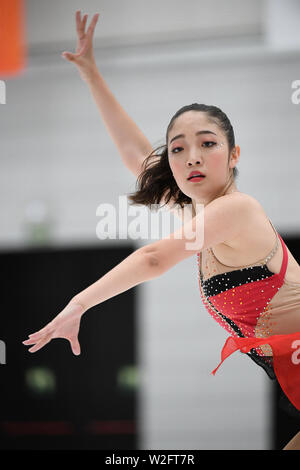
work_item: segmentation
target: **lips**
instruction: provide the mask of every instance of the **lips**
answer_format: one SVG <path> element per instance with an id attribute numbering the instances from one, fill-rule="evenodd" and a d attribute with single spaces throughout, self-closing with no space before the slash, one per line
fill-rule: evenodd
<path id="1" fill-rule="evenodd" d="M 198 171 L 193 171 L 193 173 L 192 171 L 187 179 L 189 180 L 193 178 L 194 177 L 204 177 L 206 176 L 202 173 Z"/>

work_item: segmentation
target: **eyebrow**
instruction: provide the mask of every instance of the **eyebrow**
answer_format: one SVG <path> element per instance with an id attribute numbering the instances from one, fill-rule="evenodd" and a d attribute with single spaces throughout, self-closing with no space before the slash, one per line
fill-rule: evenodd
<path id="1" fill-rule="evenodd" d="M 218 135 L 213 132 L 209 130 L 201 130 L 203 131 L 199 131 L 195 133 L 196 136 L 202 134 L 211 134 Z M 175 136 L 171 139 L 169 144 L 170 144 L 176 139 L 180 138 L 184 138 L 185 136 L 184 134 L 180 134 Z"/>

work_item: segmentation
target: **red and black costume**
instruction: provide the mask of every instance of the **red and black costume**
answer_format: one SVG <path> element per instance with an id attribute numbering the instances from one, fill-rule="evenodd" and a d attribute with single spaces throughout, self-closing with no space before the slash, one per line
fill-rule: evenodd
<path id="1" fill-rule="evenodd" d="M 285 277 L 288 261 L 288 250 L 284 242 L 270 221 L 276 235 L 276 245 L 266 258 L 250 266 L 244 267 L 238 267 L 226 266 L 217 259 L 211 248 L 198 252 L 199 284 L 202 300 L 208 311 L 217 322 L 229 332 L 230 336 L 226 341 L 221 354 L 221 362 L 213 374 L 227 357 L 238 349 L 247 355 L 265 370 L 271 379 L 277 379 L 288 400 L 296 409 L 296 414 L 300 413 L 300 283 L 286 281 Z M 282 262 L 280 272 L 276 273 L 269 270 L 267 264 L 280 246 L 279 239 L 282 247 Z"/>

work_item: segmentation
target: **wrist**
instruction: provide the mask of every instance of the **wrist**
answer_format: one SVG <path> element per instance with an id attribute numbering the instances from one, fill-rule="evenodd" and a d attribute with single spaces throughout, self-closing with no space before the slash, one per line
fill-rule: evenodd
<path id="1" fill-rule="evenodd" d="M 67 306 L 68 306 L 72 307 L 74 314 L 80 316 L 82 315 L 88 310 L 78 298 L 75 297 L 71 299 Z"/>
<path id="2" fill-rule="evenodd" d="M 96 64 L 94 61 L 92 64 L 87 65 L 80 67 L 80 73 L 82 77 L 88 84 L 91 83 L 100 75 Z"/>

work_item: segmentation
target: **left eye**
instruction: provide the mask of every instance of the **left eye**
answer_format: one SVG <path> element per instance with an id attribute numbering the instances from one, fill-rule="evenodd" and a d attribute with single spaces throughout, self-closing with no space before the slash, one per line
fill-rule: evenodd
<path id="1" fill-rule="evenodd" d="M 211 141 L 207 142 L 204 142 L 204 144 L 214 144 L 211 146 L 216 145 L 216 143 Z"/>

